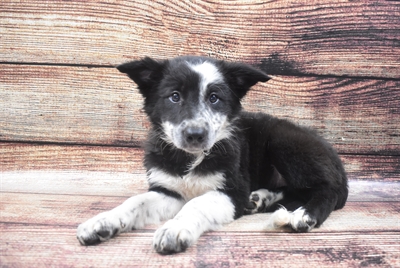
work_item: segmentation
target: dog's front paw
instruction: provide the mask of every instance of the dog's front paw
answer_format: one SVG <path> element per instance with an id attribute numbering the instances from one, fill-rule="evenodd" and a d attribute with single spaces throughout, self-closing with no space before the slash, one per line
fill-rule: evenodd
<path id="1" fill-rule="evenodd" d="M 196 239 L 192 233 L 188 230 L 177 220 L 172 219 L 165 223 L 164 226 L 157 230 L 155 233 L 153 241 L 153 246 L 156 251 L 161 254 L 170 254 L 184 251 L 191 245 L 195 242 Z"/>
<path id="2" fill-rule="evenodd" d="M 264 189 L 260 189 L 256 191 L 255 191 L 250 194 L 249 201 L 245 208 L 245 214 L 252 214 L 257 213 L 264 212 L 272 205 L 282 199 L 283 199 L 283 193 L 279 192 L 274 192 Z"/>
<path id="3" fill-rule="evenodd" d="M 122 219 L 115 213 L 109 211 L 100 214 L 94 217 L 79 225 L 77 231 L 77 238 L 82 245 L 94 245 L 107 240 L 111 238 L 120 233 L 122 228 L 126 226 L 123 219 Z"/>

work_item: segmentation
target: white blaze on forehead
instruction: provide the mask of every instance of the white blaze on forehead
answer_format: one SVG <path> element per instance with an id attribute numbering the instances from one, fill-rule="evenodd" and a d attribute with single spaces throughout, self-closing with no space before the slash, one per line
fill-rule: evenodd
<path id="1" fill-rule="evenodd" d="M 188 63 L 189 67 L 194 71 L 199 74 L 201 79 L 200 83 L 200 87 L 201 93 L 205 93 L 204 92 L 209 84 L 223 81 L 223 77 L 216 66 L 213 64 L 209 62 L 206 61 L 198 64 Z"/>

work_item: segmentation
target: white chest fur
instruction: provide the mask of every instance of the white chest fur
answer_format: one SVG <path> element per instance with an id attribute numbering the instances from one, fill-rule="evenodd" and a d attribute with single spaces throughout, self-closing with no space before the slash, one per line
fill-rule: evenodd
<path id="1" fill-rule="evenodd" d="M 178 193 L 187 201 L 204 194 L 207 192 L 216 190 L 223 189 L 225 183 L 225 179 L 224 174 L 220 173 L 219 172 L 204 176 L 199 176 L 191 172 L 190 172 L 182 178 L 177 176 L 173 176 L 161 170 L 156 168 L 151 168 L 148 173 L 148 180 L 150 185 L 154 185 L 163 187 L 170 190 Z"/>

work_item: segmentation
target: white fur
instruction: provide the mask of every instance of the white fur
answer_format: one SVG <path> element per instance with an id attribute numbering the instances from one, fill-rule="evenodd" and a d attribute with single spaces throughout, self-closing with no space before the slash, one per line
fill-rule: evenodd
<path id="1" fill-rule="evenodd" d="M 205 107 L 203 108 L 199 108 L 195 118 L 186 120 L 182 123 L 178 125 L 174 125 L 174 124 L 168 121 L 162 123 L 163 131 L 165 135 L 161 138 L 168 143 L 172 144 L 176 147 L 190 153 L 197 155 L 210 150 L 214 145 L 214 144 L 223 139 L 229 138 L 233 130 L 232 129 L 227 119 L 226 115 L 212 111 L 210 111 L 210 108 Z M 184 142 L 183 131 L 186 126 L 195 126 L 208 129 L 207 143 L 203 147 L 196 150 L 193 150 L 184 146 Z"/>
<path id="2" fill-rule="evenodd" d="M 273 192 L 266 189 L 260 189 L 256 191 L 253 191 L 250 195 L 250 202 L 252 202 L 257 206 L 252 210 L 249 212 L 252 214 L 259 212 L 265 212 L 263 211 L 258 211 L 259 208 L 262 207 L 263 203 L 265 204 L 265 208 L 269 207 L 275 203 L 283 199 L 284 196 L 282 192 Z M 259 200 L 257 201 L 254 200 L 253 196 L 258 196 Z"/>
<path id="3" fill-rule="evenodd" d="M 165 223 L 164 226 L 157 230 L 154 236 L 153 245 L 156 251 L 161 253 L 178 252 L 183 250 L 194 243 L 204 232 L 218 229 L 223 225 L 232 222 L 234 218 L 235 209 L 233 204 L 228 196 L 218 191 L 210 191 L 201 196 L 195 198 L 188 202 L 175 217 L 175 218 Z"/>
<path id="4" fill-rule="evenodd" d="M 142 228 L 147 224 L 153 224 L 158 223 L 163 220 L 169 219 L 175 216 L 184 204 L 183 200 L 179 200 L 156 192 L 148 192 L 146 193 L 131 197 L 119 206 L 109 211 L 103 212 L 79 225 L 77 232 L 77 237 L 81 244 L 85 245 L 90 237 L 97 237 L 102 241 L 109 239 L 113 230 L 117 230 L 116 234 L 134 229 Z M 109 232 L 110 236 L 103 237 L 96 235 L 100 232 Z"/>
<path id="5" fill-rule="evenodd" d="M 208 101 L 209 96 L 206 96 L 206 93 L 208 85 L 214 83 L 223 82 L 223 77 L 216 66 L 209 62 L 201 62 L 203 63 L 195 64 L 187 63 L 192 70 L 199 74 L 200 78 L 199 93 L 199 102 L 198 106 L 192 108 L 195 110 L 193 118 L 188 118 L 179 124 L 174 124 L 167 121 L 162 123 L 163 131 L 165 135 L 163 138 L 168 143 L 173 144 L 178 148 L 194 154 L 200 154 L 204 151 L 208 151 L 219 141 L 230 137 L 233 131 L 226 115 L 221 113 L 219 113 L 212 109 L 211 105 Z M 203 148 L 186 148 L 183 135 L 183 131 L 187 126 L 207 129 L 208 136 L 207 137 L 207 143 L 203 144 Z"/>
<path id="6" fill-rule="evenodd" d="M 215 65 L 207 61 L 204 62 L 198 64 L 188 63 L 187 62 L 188 65 L 191 69 L 199 74 L 201 78 L 200 91 L 201 96 L 204 96 L 206 90 L 208 85 L 212 83 L 224 82 L 223 76 Z"/>
<path id="7" fill-rule="evenodd" d="M 210 137 L 213 141 L 212 144 L 213 144 L 220 140 L 230 137 L 231 133 L 230 125 L 227 119 L 226 115 L 213 111 L 207 104 L 209 96 L 206 96 L 207 88 L 209 84 L 216 83 L 220 83 L 224 81 L 223 76 L 219 71 L 217 67 L 211 63 L 207 61 L 196 65 L 188 64 L 191 69 L 198 73 L 201 78 L 199 87 L 200 89 L 199 99 L 200 99 L 198 110 L 194 119 L 195 122 L 204 121 L 210 124 Z"/>
<path id="8" fill-rule="evenodd" d="M 156 168 L 151 168 L 148 173 L 148 180 L 150 185 L 162 186 L 163 187 L 178 193 L 187 201 L 204 194 L 210 191 L 214 191 L 219 189 L 223 189 L 225 184 L 225 176 L 221 173 L 216 173 L 205 176 L 199 176 L 191 172 L 181 178 L 182 177 L 173 176 L 161 170 Z"/>
<path id="9" fill-rule="evenodd" d="M 308 230 L 306 231 L 310 231 L 315 225 L 315 223 L 309 227 L 309 223 L 311 219 L 311 217 L 307 214 L 305 209 L 302 207 L 299 208 L 293 212 L 287 211 L 283 206 L 282 208 L 276 211 L 272 214 L 267 227 L 269 229 L 278 229 L 284 227 L 289 226 L 296 231 L 298 230 L 301 225 L 303 227 L 308 225 Z"/>

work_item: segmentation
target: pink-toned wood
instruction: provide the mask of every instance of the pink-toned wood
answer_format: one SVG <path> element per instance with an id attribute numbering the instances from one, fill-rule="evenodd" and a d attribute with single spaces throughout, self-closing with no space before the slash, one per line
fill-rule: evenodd
<path id="1" fill-rule="evenodd" d="M 149 124 L 142 108 L 143 99 L 137 91 L 133 82 L 115 69 L 103 68 L 89 69 L 81 67 L 9 65 L 3 65 L 0 71 L 0 109 L 0 140 L 15 141 L 28 141 L 107 145 L 123 145 L 138 146 L 144 142 Z M 246 110 L 266 112 L 279 117 L 290 119 L 301 125 L 314 127 L 342 153 L 363 154 L 398 155 L 400 140 L 400 82 L 364 79 L 276 76 L 267 83 L 261 83 L 250 91 L 243 103 Z"/>
<path id="2" fill-rule="evenodd" d="M 57 174 L 65 179 L 69 171 L 96 172 L 107 172 L 111 174 L 115 172 L 130 173 L 137 174 L 143 178 L 145 177 L 145 171 L 142 163 L 144 151 L 140 148 L 97 146 L 59 145 L 46 145 L 23 143 L 0 143 L 0 171 L 5 172 L 18 172 L 34 171 L 40 174 L 52 171 L 59 171 L 66 173 L 66 175 Z M 358 180 L 362 179 L 369 180 L 392 181 L 400 181 L 399 165 L 400 161 L 400 156 L 349 155 L 341 155 L 346 170 L 350 179 Z M 104 179 L 104 174 L 100 174 L 100 180 Z M 49 176 L 47 176 L 41 179 L 45 179 Z"/>
<path id="3" fill-rule="evenodd" d="M 196 267 L 200 266 L 257 267 L 266 265 L 283 267 L 288 266 L 358 266 L 397 267 L 400 256 L 399 240 L 400 196 L 398 182 L 383 182 L 351 181 L 349 201 L 344 209 L 333 212 L 327 221 L 319 228 L 308 234 L 290 234 L 264 229 L 270 214 L 261 214 L 244 217 L 224 227 L 218 232 L 211 232 L 200 238 L 198 243 L 183 253 L 171 256 L 160 256 L 151 249 L 152 233 L 161 225 L 152 225 L 142 230 L 120 235 L 114 239 L 101 245 L 90 247 L 81 247 L 75 237 L 76 227 L 81 222 L 101 212 L 115 207 L 132 195 L 146 191 L 146 182 L 143 169 L 137 168 L 137 162 L 130 166 L 126 163 L 133 159 L 140 159 L 137 155 L 141 153 L 139 149 L 87 146 L 70 146 L 15 144 L 2 144 L 3 169 L 1 173 L 0 206 L 1 217 L 0 230 L 0 264 L 6 267 L 18 267 L 22 266 L 37 267 L 57 266 L 66 267 L 94 267 L 125 266 L 133 267 L 156 266 L 169 266 Z M 102 171 L 95 171 L 98 166 L 103 166 Z M 86 159 L 92 159 L 93 163 L 87 164 Z M 22 166 L 23 161 L 28 167 Z M 12 167 L 13 160 L 16 165 Z"/>
<path id="4" fill-rule="evenodd" d="M 9 171 L 45 171 L 53 170 L 58 171 L 67 170 L 97 171 L 111 172 L 141 173 L 145 172 L 142 165 L 144 151 L 140 148 L 101 146 L 60 145 L 33 144 L 26 143 L 0 143 L 0 163 L 1 161 L 0 171 L 4 172 Z"/>
<path id="5" fill-rule="evenodd" d="M 61 226 L 43 226 L 8 224 L 0 224 L 1 238 L 0 259 L 2 267 L 247 267 L 386 267 L 398 267 L 400 263 L 399 232 L 345 232 L 341 234 L 333 233 L 322 234 L 318 233 L 298 234 L 243 232 L 215 232 L 206 234 L 192 247 L 183 253 L 166 256 L 159 255 L 151 249 L 152 232 L 136 232 L 120 235 L 118 238 L 97 246 L 85 247 L 78 245 L 75 236 L 75 229 Z"/>
<path id="6" fill-rule="evenodd" d="M 234 3 L 219 1 L 167 1 L 163 0 L 151 1 L 126 1 L 114 0 L 105 2 L 93 1 L 56 1 L 46 2 L 35 0 L 17 2 L 10 0 L 2 0 L 0 6 L 2 22 L 0 57 L 1 62 L 41 62 L 39 63 L 114 65 L 126 60 L 146 56 L 165 58 L 186 54 L 198 54 L 262 64 L 263 68 L 271 73 L 302 73 L 324 75 L 342 75 L 399 78 L 400 71 L 398 38 L 400 15 L 400 4 L 396 1 L 373 2 L 369 1 L 335 1 L 331 0 L 305 1 L 290 0 L 284 1 L 253 1 L 241 0 Z"/>
<path id="7" fill-rule="evenodd" d="M 120 204 L 128 198 L 117 194 L 113 196 L 89 195 L 82 195 L 70 194 L 64 195 L 28 193 L 17 193 L 1 192 L 2 200 L 1 204 L 2 218 L 2 223 L 18 223 L 26 225 L 44 225 L 76 227 L 84 221 L 96 215 L 101 212 L 112 209 Z M 358 202 L 351 201 L 346 204 L 344 209 L 333 212 L 329 219 L 319 228 L 314 230 L 315 233 L 356 231 L 398 231 L 400 215 L 398 208 L 400 204 L 400 200 L 388 200 L 390 201 Z M 271 214 L 259 214 L 261 215 L 246 216 L 227 226 L 221 229 L 227 231 L 247 231 L 251 232 L 266 231 L 274 231 L 270 229 L 266 229 L 266 222 Z M 149 230 L 155 230 L 159 225 L 149 226 Z M 136 191 L 132 191 L 134 195 Z M 351 198 L 359 198 L 355 196 Z"/>
<path id="8" fill-rule="evenodd" d="M 120 1 L 17 1 L 3 0 L 0 4 L 0 142 L 0 164 L 0 267 L 283 267 L 400 267 L 400 185 L 400 109 L 400 65 L 399 56 L 400 4 L 396 1 L 273 1 L 164 1 Z M 139 147 L 143 142 L 149 125 L 141 108 L 142 99 L 131 81 L 111 67 L 116 64 L 148 55 L 163 59 L 186 54 L 195 54 L 250 63 L 275 76 L 268 83 L 257 85 L 244 100 L 245 109 L 266 112 L 315 128 L 340 151 L 351 181 L 349 201 L 344 209 L 334 212 L 321 227 L 307 234 L 274 233 L 264 230 L 269 213 L 244 217 L 216 232 L 207 233 L 192 247 L 182 254 L 162 257 L 151 249 L 152 234 L 159 225 L 122 235 L 106 243 L 91 247 L 80 246 L 75 237 L 76 227 L 82 221 L 102 211 L 113 208 L 131 195 L 147 191 L 145 172 L 141 164 L 143 152 Z"/>

